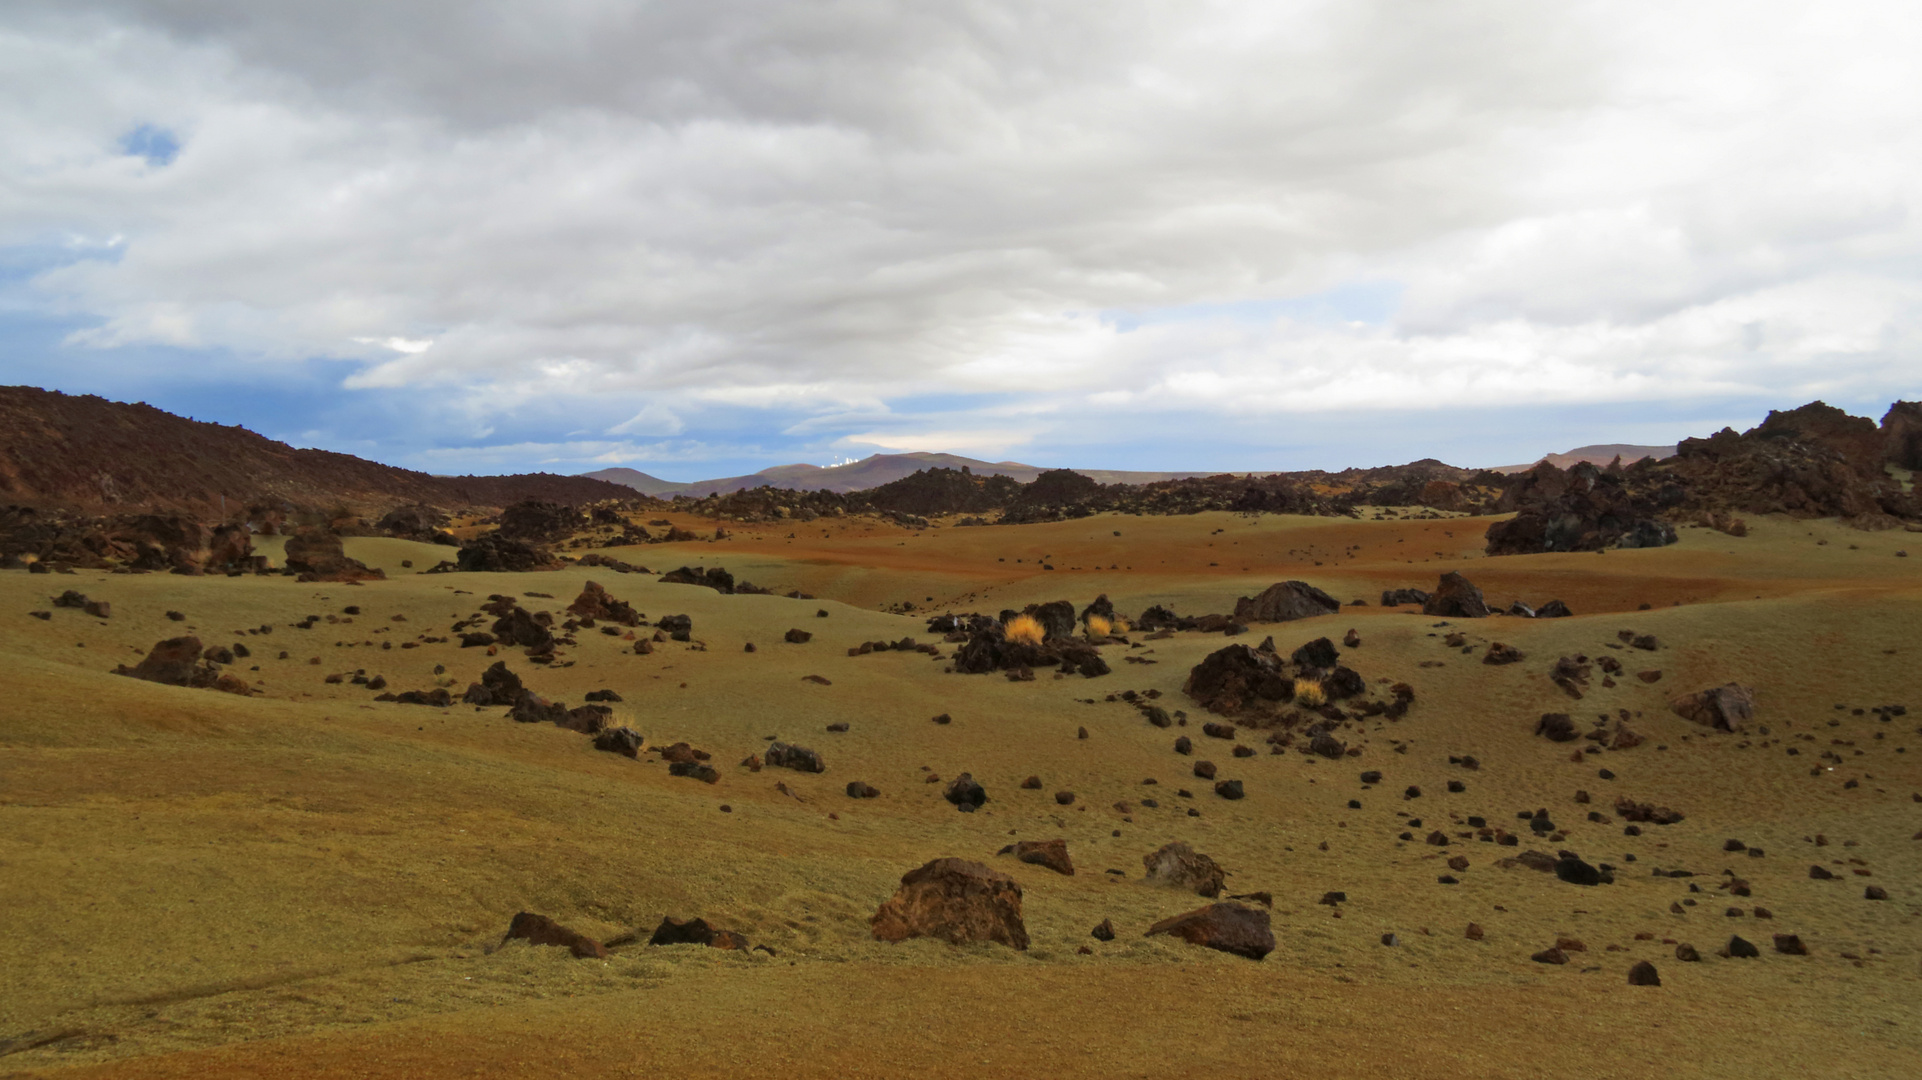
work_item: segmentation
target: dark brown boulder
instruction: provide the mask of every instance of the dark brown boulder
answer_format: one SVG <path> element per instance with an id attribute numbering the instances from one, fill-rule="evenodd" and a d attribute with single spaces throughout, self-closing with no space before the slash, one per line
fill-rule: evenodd
<path id="1" fill-rule="evenodd" d="M 859 799 L 870 799 L 879 797 L 880 793 L 879 789 L 862 781 L 857 781 L 848 782 L 845 789 L 848 797 Z"/>
<path id="2" fill-rule="evenodd" d="M 1145 936 L 1167 934 L 1196 945 L 1259 960 L 1275 949 L 1275 939 L 1271 930 L 1269 913 L 1230 901 L 1216 903 L 1159 921 L 1147 930 Z"/>
<path id="3" fill-rule="evenodd" d="M 1021 862 L 1043 866 L 1067 876 L 1073 876 L 1075 872 L 1065 838 L 1042 841 L 1020 841 L 1002 848 L 1000 854 L 1013 854 Z"/>
<path id="4" fill-rule="evenodd" d="M 565 718 L 557 717 L 553 721 L 558 726 L 586 735 L 596 735 L 605 729 L 607 721 L 611 716 L 612 710 L 604 705 L 588 704 L 565 711 Z"/>
<path id="5" fill-rule="evenodd" d="M 681 944 L 692 944 L 725 950 L 748 951 L 750 947 L 747 937 L 737 932 L 717 929 L 701 918 L 682 920 L 670 916 L 663 919 L 648 941 L 649 946 L 665 946 Z"/>
<path id="6" fill-rule="evenodd" d="M 1105 919 L 1093 929 L 1090 935 L 1098 940 L 1106 942 L 1114 940 L 1116 935 L 1111 919 Z"/>
<path id="7" fill-rule="evenodd" d="M 1639 962 L 1632 966 L 1628 973 L 1628 984 L 1635 986 L 1661 986 L 1661 981 L 1655 966 L 1650 962 L 1645 960 Z"/>
<path id="8" fill-rule="evenodd" d="M 627 727 L 622 726 L 601 731 L 595 736 L 593 744 L 596 750 L 618 754 L 636 759 L 645 741 L 643 736 Z"/>
<path id="9" fill-rule="evenodd" d="M 566 609 L 578 617 L 633 627 L 639 624 L 640 616 L 628 603 L 615 599 L 598 583 L 589 580 L 575 600 Z"/>
<path id="10" fill-rule="evenodd" d="M 825 766 L 818 753 L 808 748 L 792 745 L 777 741 L 769 745 L 763 755 L 765 764 L 771 767 L 781 767 L 809 773 L 821 773 L 825 771 Z"/>
<path id="11" fill-rule="evenodd" d="M 957 945 L 978 942 L 995 942 L 1020 950 L 1028 949 L 1029 939 L 1022 919 L 1020 886 L 1011 878 L 979 863 L 955 858 L 939 858 L 903 875 L 899 891 L 879 908 L 869 923 L 876 940 L 895 942 L 918 937 L 932 937 Z"/>
<path id="12" fill-rule="evenodd" d="M 1292 621 L 1329 614 L 1340 609 L 1340 603 L 1328 594 L 1304 582 L 1292 580 L 1274 584 L 1255 597 L 1244 597 L 1237 600 L 1234 611 L 1234 620 L 1239 623 Z"/>
<path id="13" fill-rule="evenodd" d="M 812 636 L 811 632 L 796 628 L 792 628 L 785 632 L 784 639 L 787 643 L 806 643 L 810 641 Z"/>
<path id="14" fill-rule="evenodd" d="M 552 650 L 555 640 L 550 630 L 525 609 L 515 606 L 492 625 L 491 631 L 500 643 L 514 645 L 537 650 Z"/>
<path id="15" fill-rule="evenodd" d="M 964 772 L 948 784 L 943 793 L 945 800 L 965 811 L 972 811 L 984 804 L 988 799 L 984 788 L 974 780 L 970 774 Z"/>
<path id="16" fill-rule="evenodd" d="M 1194 851 L 1188 843 L 1176 841 L 1168 844 L 1143 858 L 1147 881 L 1188 891 L 1204 897 L 1213 898 L 1220 895 L 1227 873 L 1212 858 Z"/>
<path id="17" fill-rule="evenodd" d="M 1550 713 L 1542 715 L 1534 730 L 1535 734 L 1557 742 L 1568 742 L 1579 738 L 1579 732 L 1568 714 Z"/>
<path id="18" fill-rule="evenodd" d="M 1503 665 L 1519 662 L 1525 659 L 1525 654 L 1512 646 L 1498 642 L 1490 644 L 1482 660 L 1485 665 Z"/>
<path id="19" fill-rule="evenodd" d="M 1730 958 L 1759 958 L 1760 954 L 1756 946 L 1739 936 L 1732 936 L 1724 951 Z"/>
<path id="20" fill-rule="evenodd" d="M 1293 681 L 1288 678 L 1278 657 L 1243 644 L 1232 644 L 1212 653 L 1192 669 L 1183 690 L 1210 712 L 1228 716 L 1263 713 L 1293 697 Z"/>
<path id="21" fill-rule="evenodd" d="M 1775 951 L 1779 954 L 1805 956 L 1810 952 L 1797 934 L 1775 934 L 1772 939 Z"/>
<path id="22" fill-rule="evenodd" d="M 529 941 L 532 945 L 565 947 L 577 958 L 606 958 L 608 954 L 606 949 L 599 941 L 562 926 L 545 916 L 523 911 L 514 917 L 502 942 L 518 939 Z"/>
<path id="23" fill-rule="evenodd" d="M 1410 588 L 1399 588 L 1383 591 L 1380 602 L 1383 607 L 1390 607 L 1399 606 L 1405 604 L 1424 605 L 1429 601 L 1430 594 L 1422 590 Z"/>
<path id="24" fill-rule="evenodd" d="M 1724 685 L 1675 698 L 1670 701 L 1670 707 L 1676 714 L 1696 723 L 1716 730 L 1729 731 L 1753 718 L 1755 701 L 1753 688 L 1731 682 Z"/>
<path id="25" fill-rule="evenodd" d="M 725 594 L 733 594 L 736 590 L 736 583 L 732 574 L 720 567 L 706 568 L 684 566 L 661 576 L 659 580 L 664 583 L 686 584 L 710 588 Z"/>
<path id="26" fill-rule="evenodd" d="M 1243 782 L 1237 778 L 1230 780 L 1222 780 L 1215 783 L 1214 788 L 1215 792 L 1219 797 L 1230 800 L 1239 800 L 1245 797 Z"/>
<path id="27" fill-rule="evenodd" d="M 1458 572 L 1449 572 L 1441 575 L 1437 588 L 1424 604 L 1422 612 L 1426 615 L 1447 618 L 1485 618 L 1491 613 L 1481 591 Z"/>

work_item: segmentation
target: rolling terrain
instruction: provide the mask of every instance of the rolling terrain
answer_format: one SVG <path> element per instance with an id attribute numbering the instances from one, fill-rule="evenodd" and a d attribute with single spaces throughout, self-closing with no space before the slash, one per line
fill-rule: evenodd
<path id="1" fill-rule="evenodd" d="M 656 572 L 426 573 L 448 550 L 394 538 L 347 537 L 345 552 L 388 576 L 356 585 L 288 577 L 0 571 L 0 893 L 16 928 L 0 946 L 0 1074 L 63 1077 L 682 1075 L 900 1076 L 1261 1074 L 1425 1077 L 1910 1075 L 1922 1054 L 1922 730 L 1922 566 L 1916 533 L 1756 514 L 1742 537 L 1687 526 L 1669 547 L 1485 557 L 1486 518 L 1322 518 L 1213 512 L 1162 518 L 1112 514 L 1004 528 L 902 528 L 871 517 L 731 524 L 727 536 L 601 551 Z M 1288 579 L 1366 603 L 1310 619 L 1099 644 L 1109 675 L 962 675 L 925 616 L 1107 598 L 1131 618 L 1154 603 L 1201 616 Z M 1373 687 L 1410 686 L 1408 714 L 1343 722 L 1349 757 L 1271 751 L 1259 726 L 1210 739 L 1188 673 L 1215 651 L 1272 637 L 1280 652 L 1352 631 L 1339 656 Z M 1018 881 L 1030 947 L 873 939 L 868 920 L 915 866 L 946 856 L 982 862 Z M 1228 895 L 1267 894 L 1275 949 L 1257 962 L 1144 931 L 1208 900 L 1144 880 L 1144 855 L 1183 840 L 1225 867 Z M 710 752 L 715 783 L 673 774 L 658 754 L 599 753 L 588 736 L 458 700 L 495 660 L 555 702 L 613 689 L 610 724 Z M 544 664 L 515 647 L 463 648 L 453 627 L 495 594 L 557 617 L 591 579 L 646 617 L 633 640 L 583 627 Z M 182 633 L 249 652 L 223 665 L 252 695 L 153 684 L 111 673 Z M 1565 600 L 1569 618 L 1444 618 L 1379 603 L 1382 589 L 1433 588 L 1445 571 L 1466 574 L 1496 608 Z M 1671 697 L 1731 682 L 1754 688 L 1754 719 L 1719 733 L 1675 714 Z M 1644 743 L 1621 750 L 1536 736 L 1543 713 L 1616 716 Z M 604 960 L 502 938 L 517 911 L 537 912 L 610 945 Z M 664 917 L 702 917 L 764 949 L 644 944 Z M 1533 849 L 1611 868 L 1613 884 L 1581 885 L 1502 860 Z M 722 567 L 773 592 L 740 596 L 655 579 L 680 565 Z M 740 765 L 774 738 L 819 752 L 823 773 Z M 1596 671 L 1576 700 L 1552 678 L 1560 657 L 1626 664 L 1612 687 Z M 1027 839 L 1065 839 L 1073 877 L 996 852 Z M 1680 810 L 1684 819 L 1626 835 L 1617 797 Z M 450 690 L 450 707 L 382 702 L 355 674 L 396 691 Z M 979 811 L 959 814 L 942 792 L 963 771 L 987 790 Z M 1230 801 L 1194 774 L 1204 758 L 1247 792 Z M 684 614 L 692 631 L 636 654 L 665 616 Z M 50 602 L 68 588 L 112 605 L 104 618 Z M 849 649 L 909 636 L 941 653 Z M 1470 817 L 1522 836 L 1514 847 L 1478 838 Z M 1737 934 L 1761 947 L 1755 960 L 1716 955 Z M 1137 704 L 1152 701 L 1186 721 L 1157 728 Z M 671 513 L 676 528 L 712 537 L 713 521 Z M 1627 984 L 1639 960 L 1659 969 L 1661 986 Z M 1536 811 L 1552 816 L 1559 840 L 1529 833 Z M 1776 952 L 1774 934 L 1797 935 L 1807 955 Z M 1564 965 L 1530 959 L 1567 938 Z M 1524 658 L 1485 664 L 1496 642 Z"/>

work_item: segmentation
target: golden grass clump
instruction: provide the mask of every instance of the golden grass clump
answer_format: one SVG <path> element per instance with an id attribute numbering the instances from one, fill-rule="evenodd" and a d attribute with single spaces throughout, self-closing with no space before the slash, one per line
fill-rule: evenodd
<path id="1" fill-rule="evenodd" d="M 1111 631 L 1118 634 L 1124 634 L 1131 631 L 1131 625 L 1123 616 L 1117 615 L 1113 617 Z"/>
<path id="2" fill-rule="evenodd" d="M 1309 708 L 1319 708 L 1327 702 L 1326 693 L 1320 681 L 1309 678 L 1297 678 L 1294 683 L 1294 703 Z"/>
<path id="3" fill-rule="evenodd" d="M 1087 634 L 1092 638 L 1109 636 L 1114 630 L 1114 624 L 1109 618 L 1096 614 L 1091 614 L 1087 620 Z"/>
<path id="4" fill-rule="evenodd" d="M 1018 615 L 1005 626 L 1005 636 L 1008 640 L 1023 642 L 1033 645 L 1038 645 L 1043 641 L 1045 634 L 1044 628 L 1036 619 L 1028 615 Z"/>

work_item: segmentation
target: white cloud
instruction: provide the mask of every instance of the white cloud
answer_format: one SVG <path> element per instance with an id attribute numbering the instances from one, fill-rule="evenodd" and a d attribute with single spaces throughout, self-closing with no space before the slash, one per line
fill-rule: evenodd
<path id="1" fill-rule="evenodd" d="M 301 4 L 51 2 L 11 5 L 0 27 L 0 245 L 97 237 L 32 286 L 45 311 L 95 319 L 75 345 L 224 347 L 271 363 L 324 356 L 361 362 L 350 388 L 426 388 L 476 421 L 534 400 L 584 396 L 630 401 L 637 413 L 608 436 L 677 437 L 717 410 L 803 412 L 790 429 L 885 446 L 993 451 L 1088 426 L 1089 410 L 1137 416 L 1189 409 L 1241 416 L 1715 397 L 1915 394 L 1922 218 L 1922 9 L 1890 2 L 1841 11 L 1808 3 L 1268 0 L 776 5 L 719 0 Z M 1399 296 L 1387 319 L 1250 318 L 1249 309 L 1366 284 Z M 153 166 L 119 142 L 144 123 L 179 140 L 176 158 Z M 928 410 L 894 404 L 924 395 L 982 395 L 988 405 Z M 1161 312 L 1122 331 L 1098 312 Z"/>

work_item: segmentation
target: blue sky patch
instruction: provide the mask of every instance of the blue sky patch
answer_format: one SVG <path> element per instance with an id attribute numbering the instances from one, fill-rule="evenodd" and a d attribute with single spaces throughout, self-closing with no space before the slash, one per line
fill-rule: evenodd
<path id="1" fill-rule="evenodd" d="M 148 123 L 143 123 L 120 137 L 119 146 L 124 154 L 141 157 L 152 167 L 163 167 L 173 162 L 177 156 L 181 146 L 179 139 L 171 130 Z"/>

